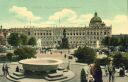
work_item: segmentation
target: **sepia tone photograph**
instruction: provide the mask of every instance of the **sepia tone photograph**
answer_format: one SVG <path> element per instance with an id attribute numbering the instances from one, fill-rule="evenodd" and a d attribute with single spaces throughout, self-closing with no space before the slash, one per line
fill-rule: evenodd
<path id="1" fill-rule="evenodd" d="M 0 61 L 0 82 L 128 82 L 128 0 L 0 0 Z"/>

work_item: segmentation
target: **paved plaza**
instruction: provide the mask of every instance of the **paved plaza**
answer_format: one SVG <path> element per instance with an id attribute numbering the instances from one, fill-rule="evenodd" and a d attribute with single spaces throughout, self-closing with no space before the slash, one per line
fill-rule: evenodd
<path id="1" fill-rule="evenodd" d="M 71 70 L 75 73 L 75 77 L 72 79 L 64 82 L 80 82 L 80 72 L 82 68 L 86 66 L 87 65 L 81 64 L 76 63 L 73 59 L 72 62 L 70 59 L 71 63 L 71 67 L 70 65 Z M 68 53 L 66 52 L 61 54 L 60 52 L 52 53 L 52 55 L 49 51 L 48 53 L 44 54 L 46 53 L 41 54 L 43 53 L 39 54 L 39 52 L 37 56 L 41 58 L 47 57 L 60 59 L 64 60 L 64 66 L 66 66 L 69 61 L 68 59 L 65 59 L 64 55 Z M 119 77 L 118 74 L 119 73 L 116 73 L 115 82 L 128 82 L 128 77 L 127 76 L 123 77 Z M 14 72 L 17 65 L 20 66 L 22 66 L 15 62 L 12 63 L 8 63 L 8 64 L 10 68 L 9 67 L 9 72 L 12 73 Z M 23 80 L 25 81 L 23 82 L 33 82 L 31 81 L 36 82 L 34 81 L 39 82 L 46 82 L 41 79 L 31 79 L 27 78 Z M 0 82 L 12 82 L 10 81 L 4 77 L 2 75 L 2 70 L 0 70 L 0 77 Z M 105 74 L 103 69 L 103 82 L 108 82 L 108 77 L 105 77 L 104 74 Z M 0 63 L 0 69 L 2 68 L 2 63 Z"/>

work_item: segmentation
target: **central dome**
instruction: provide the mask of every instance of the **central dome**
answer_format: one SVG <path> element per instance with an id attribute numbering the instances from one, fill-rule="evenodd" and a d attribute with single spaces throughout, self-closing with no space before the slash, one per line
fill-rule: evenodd
<path id="1" fill-rule="evenodd" d="M 97 16 L 97 12 L 95 12 L 95 14 L 93 18 L 91 19 L 90 23 L 102 22 L 102 19 L 101 18 Z"/>

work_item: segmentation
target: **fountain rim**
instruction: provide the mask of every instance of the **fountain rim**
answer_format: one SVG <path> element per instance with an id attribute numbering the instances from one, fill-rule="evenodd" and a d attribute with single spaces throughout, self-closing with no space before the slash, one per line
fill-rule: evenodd
<path id="1" fill-rule="evenodd" d="M 29 65 L 59 65 L 63 63 L 63 61 L 58 59 L 46 58 L 30 58 L 32 59 L 28 59 L 20 60 L 19 62 L 20 64 Z M 28 63 L 28 61 L 32 61 L 33 60 L 52 60 L 57 62 L 51 63 Z"/>

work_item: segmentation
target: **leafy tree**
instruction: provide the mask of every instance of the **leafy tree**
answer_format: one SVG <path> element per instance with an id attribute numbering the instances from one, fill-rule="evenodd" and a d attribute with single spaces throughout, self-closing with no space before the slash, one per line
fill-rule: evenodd
<path id="1" fill-rule="evenodd" d="M 85 70 L 83 68 L 81 71 L 81 82 L 87 82 Z"/>
<path id="2" fill-rule="evenodd" d="M 5 38 L 0 36 L 0 45 L 5 45 L 6 43 Z"/>
<path id="3" fill-rule="evenodd" d="M 116 37 L 111 37 L 110 41 L 110 45 L 113 46 L 119 46 L 120 42 L 120 38 Z"/>
<path id="4" fill-rule="evenodd" d="M 21 43 L 23 45 L 27 45 L 27 36 L 23 34 L 20 35 Z"/>
<path id="5" fill-rule="evenodd" d="M 109 64 L 109 60 L 110 60 L 107 56 L 107 58 L 98 59 L 95 61 L 99 62 L 100 65 L 108 65 Z"/>
<path id="6" fill-rule="evenodd" d="M 124 36 L 119 35 L 121 36 L 117 37 L 113 37 L 115 36 L 109 37 L 108 36 L 106 37 L 102 40 L 102 44 L 105 46 L 109 46 L 107 47 L 112 46 L 115 48 L 117 46 L 118 46 L 120 51 L 126 51 L 126 49 L 128 49 L 127 45 L 128 47 L 128 37 L 124 35 Z"/>
<path id="7" fill-rule="evenodd" d="M 8 41 L 8 43 L 12 46 L 19 46 L 21 42 L 20 37 L 21 36 L 17 33 L 11 33 L 7 41 Z"/>
<path id="8" fill-rule="evenodd" d="M 28 41 L 28 45 L 32 45 L 32 46 L 36 45 L 36 38 L 35 37 L 31 37 Z"/>
<path id="9" fill-rule="evenodd" d="M 11 61 L 14 54 L 12 53 L 7 53 L 6 58 L 7 56 L 7 59 Z"/>
<path id="10" fill-rule="evenodd" d="M 110 41 L 111 37 L 108 36 L 104 38 L 101 42 L 102 44 L 106 46 L 110 46 Z"/>
<path id="11" fill-rule="evenodd" d="M 121 53 L 116 53 L 118 54 L 115 54 L 113 58 L 113 62 L 116 67 L 120 67 L 121 65 L 125 63 L 125 59 Z"/>
<path id="12" fill-rule="evenodd" d="M 0 46 L 0 53 L 3 52 L 7 51 L 6 50 L 4 47 Z"/>
<path id="13" fill-rule="evenodd" d="M 24 48 L 17 48 L 14 52 L 14 53 L 18 58 L 20 60 L 28 58 L 35 57 L 36 51 L 34 48 L 26 47 L 22 47 Z"/>
<path id="14" fill-rule="evenodd" d="M 80 48 L 80 46 L 76 52 L 75 51 L 75 55 L 78 59 L 78 62 L 87 63 L 93 63 L 93 61 L 94 61 L 96 57 L 96 53 L 95 50 L 94 50 L 91 48 L 85 46 L 84 48 Z"/>

